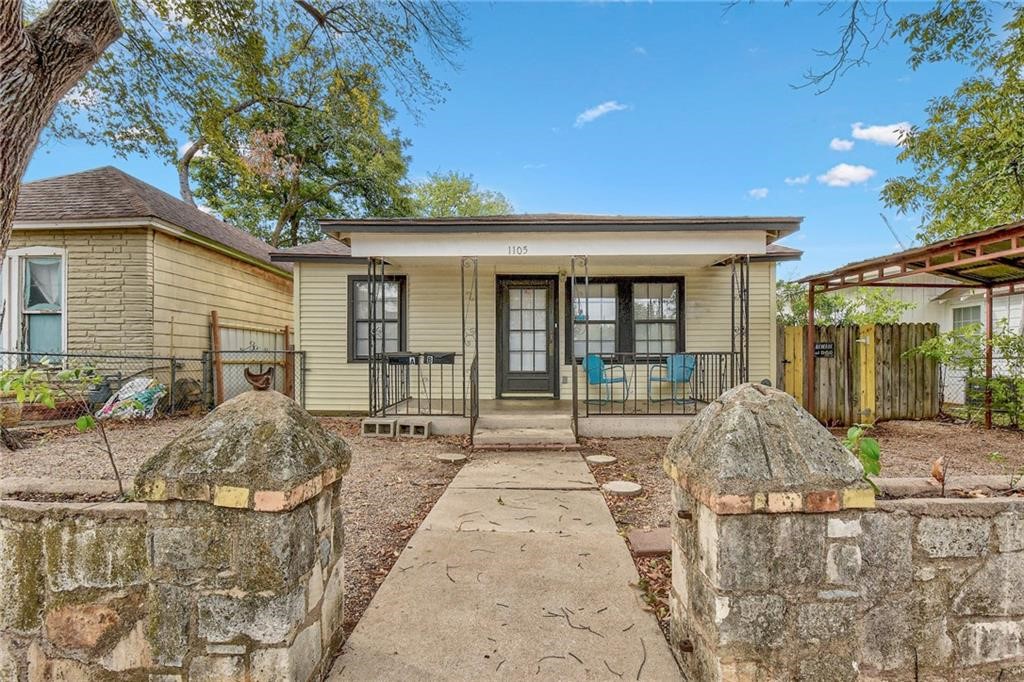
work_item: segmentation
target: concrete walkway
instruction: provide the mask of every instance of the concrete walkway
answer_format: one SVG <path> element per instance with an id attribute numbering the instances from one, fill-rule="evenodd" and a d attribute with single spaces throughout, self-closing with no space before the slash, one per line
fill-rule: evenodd
<path id="1" fill-rule="evenodd" d="M 328 680 L 461 680 L 530 678 L 540 680 L 681 680 L 681 675 L 653 615 L 643 610 L 639 593 L 630 586 L 639 576 L 589 470 L 578 453 L 494 453 L 478 457 L 464 466 L 409 542 L 344 647 Z"/>

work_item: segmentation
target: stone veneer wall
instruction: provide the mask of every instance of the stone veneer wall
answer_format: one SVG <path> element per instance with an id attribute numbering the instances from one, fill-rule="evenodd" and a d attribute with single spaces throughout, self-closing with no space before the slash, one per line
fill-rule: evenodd
<path id="1" fill-rule="evenodd" d="M 1024 500 L 1013 498 L 876 500 L 860 479 L 860 464 L 788 396 L 777 391 L 747 385 L 726 394 L 673 441 L 665 465 L 674 485 L 671 615 L 671 637 L 687 675 L 701 681 L 836 680 L 988 680 L 1024 678 Z"/>
<path id="2" fill-rule="evenodd" d="M 223 404 L 176 439 L 145 465 L 134 484 L 139 502 L 94 504 L 0 501 L 0 680 L 152 680 L 163 682 L 318 680 L 340 645 L 343 597 L 341 477 L 350 462 L 347 444 L 327 432 L 295 403 L 279 394 L 250 392 Z"/>

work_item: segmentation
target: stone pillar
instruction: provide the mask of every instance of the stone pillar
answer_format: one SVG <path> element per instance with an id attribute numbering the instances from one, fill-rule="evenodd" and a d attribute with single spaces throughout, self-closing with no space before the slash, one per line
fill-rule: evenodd
<path id="1" fill-rule="evenodd" d="M 164 676 L 160 680 L 318 680 L 340 641 L 343 597 L 342 526 L 339 486 L 351 459 L 347 443 L 330 433 L 292 400 L 275 392 L 252 391 L 224 403 L 173 441 L 145 465 L 135 481 L 137 498 L 147 503 L 147 547 L 150 565 L 146 630 L 154 665 Z"/>
<path id="2" fill-rule="evenodd" d="M 723 394 L 673 439 L 664 464 L 675 483 L 672 556 L 671 637 L 690 678 L 710 681 L 857 680 L 860 644 L 858 630 L 860 548 L 851 537 L 859 534 L 861 510 L 874 508 L 874 492 L 863 479 L 860 463 L 786 392 L 747 383 Z"/>

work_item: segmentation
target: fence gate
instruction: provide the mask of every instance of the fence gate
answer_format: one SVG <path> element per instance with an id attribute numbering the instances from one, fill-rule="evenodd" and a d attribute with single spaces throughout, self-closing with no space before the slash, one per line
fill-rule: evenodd
<path id="1" fill-rule="evenodd" d="M 812 411 L 819 420 L 829 425 L 846 425 L 890 419 L 923 419 L 935 417 L 939 411 L 939 375 L 937 363 L 920 355 L 905 353 L 938 334 L 937 324 L 907 324 L 831 326 L 816 327 L 815 360 L 815 404 Z M 803 404 L 806 372 L 810 364 L 805 356 L 805 326 L 780 328 L 779 369 L 778 384 Z"/>
<path id="2" fill-rule="evenodd" d="M 215 402 L 218 404 L 250 389 L 244 378 L 245 367 L 259 372 L 269 367 L 275 368 L 273 389 L 296 399 L 296 379 L 295 354 L 291 351 L 288 326 L 281 329 L 220 323 L 217 311 L 210 311 L 210 329 L 212 353 L 212 366 Z"/>

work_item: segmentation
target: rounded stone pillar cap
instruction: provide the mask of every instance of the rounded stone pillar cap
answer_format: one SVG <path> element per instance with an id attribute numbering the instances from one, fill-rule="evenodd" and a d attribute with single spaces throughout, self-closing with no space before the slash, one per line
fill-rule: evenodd
<path id="1" fill-rule="evenodd" d="M 221 491 L 222 506 L 250 507 L 257 491 L 276 491 L 285 495 L 301 488 L 297 496 L 307 499 L 348 471 L 351 457 L 349 446 L 343 439 L 325 429 L 318 421 L 293 400 L 275 391 L 249 391 L 223 403 L 187 429 L 144 464 L 136 478 L 135 489 L 141 500 L 189 499 L 219 502 L 215 499 Z"/>
<path id="2" fill-rule="evenodd" d="M 667 469 L 682 485 L 712 496 L 749 496 L 759 493 L 836 491 L 866 487 L 860 462 L 832 434 L 785 392 L 761 385 L 747 383 L 731 389 L 710 404 L 671 441 L 666 456 Z"/>

